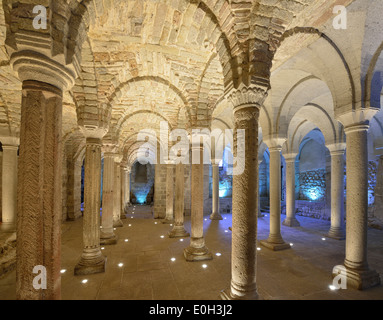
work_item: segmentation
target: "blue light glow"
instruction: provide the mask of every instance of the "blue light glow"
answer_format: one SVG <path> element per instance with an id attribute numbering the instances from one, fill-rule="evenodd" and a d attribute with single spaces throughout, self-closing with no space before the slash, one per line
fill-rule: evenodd
<path id="1" fill-rule="evenodd" d="M 314 201 L 318 200 L 323 197 L 323 190 L 319 187 L 313 187 L 315 188 L 311 188 L 307 190 L 306 190 L 305 194 L 310 200 Z"/>

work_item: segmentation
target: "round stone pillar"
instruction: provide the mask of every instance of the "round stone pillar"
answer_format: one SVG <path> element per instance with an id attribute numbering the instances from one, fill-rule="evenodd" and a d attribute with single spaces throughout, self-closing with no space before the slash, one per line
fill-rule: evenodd
<path id="1" fill-rule="evenodd" d="M 2 223 L 7 225 L 12 228 L 14 228 L 16 223 L 17 211 L 17 177 L 18 151 L 19 139 L 10 137 L 8 138 L 1 138 L 2 146 L 3 150 L 2 171 Z"/>
<path id="2" fill-rule="evenodd" d="M 257 190 L 258 161 L 257 163 L 259 109 L 254 106 L 249 105 L 236 109 L 234 114 L 235 124 L 235 130 L 241 129 L 245 131 L 245 142 L 240 142 L 236 139 L 239 146 L 234 146 L 235 149 L 234 154 L 240 148 L 245 148 L 244 170 L 242 174 L 237 175 L 233 175 L 233 203 L 232 226 L 232 275 L 230 291 L 222 293 L 222 299 L 257 299 L 258 297 L 256 282 L 257 244 L 257 221 L 258 217 L 257 212 L 258 201 L 254 194 Z M 236 137 L 239 133 L 235 132 Z"/>
<path id="3" fill-rule="evenodd" d="M 103 256 L 100 249 L 100 211 L 101 167 L 101 149 L 102 143 L 100 138 L 94 138 L 88 137 L 86 140 L 84 186 L 84 206 L 83 229 L 83 244 L 84 246 L 80 261 L 75 267 L 74 271 L 75 275 L 84 275 L 105 272 L 106 257 Z"/>
<path id="4" fill-rule="evenodd" d="M 232 241 L 232 254 L 231 273 L 232 277 L 230 289 L 221 292 L 221 298 L 224 300 L 238 299 L 245 300 L 253 300 L 259 298 L 256 282 L 257 262 L 257 230 L 258 216 L 257 212 L 258 206 L 257 195 L 258 171 L 258 134 L 259 126 L 258 126 L 260 110 L 267 95 L 266 88 L 260 87 L 243 87 L 240 89 L 233 91 L 229 98 L 234 110 L 234 121 L 235 125 L 234 142 L 234 155 L 237 159 L 237 164 L 233 171 L 233 186 Z"/>
<path id="5" fill-rule="evenodd" d="M 272 145 L 269 149 L 270 155 L 270 229 L 269 238 L 266 240 L 261 240 L 260 243 L 264 246 L 275 251 L 283 250 L 290 248 L 290 244 L 285 243 L 282 237 L 281 232 L 281 152 L 282 148 L 281 143 L 276 143 L 276 145 Z"/>
<path id="6" fill-rule="evenodd" d="M 259 168 L 262 162 L 262 160 L 258 160 L 258 173 L 257 180 L 258 178 L 257 187 L 257 193 L 254 195 L 257 197 L 258 205 L 257 204 L 258 211 L 257 216 L 258 214 L 258 218 L 260 218 L 264 217 L 264 216 L 261 211 L 261 200 L 260 189 L 259 182 L 260 184 L 259 173 L 260 172 Z"/>
<path id="7" fill-rule="evenodd" d="M 20 146 L 18 166 L 17 205 L 17 214 L 16 233 L 17 239 L 16 258 L 17 262 L 16 271 L 16 297 L 20 300 L 52 300 L 61 298 L 61 238 L 62 204 L 62 101 L 63 91 L 72 88 L 76 76 L 73 67 L 64 65 L 43 54 L 28 50 L 21 50 L 11 54 L 10 63 L 22 83 L 21 123 L 20 128 Z M 46 274 L 44 290 L 35 290 L 34 281 L 38 274 Z"/>
<path id="8" fill-rule="evenodd" d="M 125 209 L 131 205 L 130 200 L 131 185 L 130 184 L 130 177 L 131 169 L 129 168 L 128 167 L 125 171 L 126 178 L 125 189 L 125 200 L 126 198 L 125 205 Z"/>
<path id="9" fill-rule="evenodd" d="M 297 154 L 289 154 L 285 156 L 286 168 L 286 218 L 283 222 L 283 225 L 290 227 L 299 227 L 300 225 L 299 221 L 296 219 L 296 215 L 295 213 L 296 209 L 295 204 L 295 162 Z"/>
<path id="10" fill-rule="evenodd" d="M 111 245 L 117 243 L 117 237 L 114 233 L 113 223 L 114 205 L 114 160 L 115 154 L 108 152 L 104 152 L 104 162 L 103 181 L 102 204 L 102 211 L 101 224 L 102 228 L 100 234 L 100 244 L 105 245 Z"/>
<path id="11" fill-rule="evenodd" d="M 125 166 L 121 165 L 120 169 L 121 169 L 120 175 L 121 177 L 121 211 L 120 218 L 123 219 L 121 220 L 126 219 L 125 206 L 126 208 L 126 187 L 127 177 L 126 170 Z"/>
<path id="12" fill-rule="evenodd" d="M 213 180 L 212 193 L 212 214 L 210 215 L 210 219 L 213 220 L 223 220 L 223 219 L 220 213 L 219 200 L 219 164 L 215 163 L 214 159 L 213 161 L 212 159 L 212 176 Z"/>
<path id="13" fill-rule="evenodd" d="M 328 237 L 339 240 L 345 240 L 344 223 L 344 157 L 345 145 L 332 145 L 327 147 L 330 151 L 331 157 L 331 225 L 330 229 L 328 233 Z"/>
<path id="14" fill-rule="evenodd" d="M 333 276 L 342 275 L 346 277 L 348 286 L 361 290 L 369 288 L 380 284 L 380 278 L 377 272 L 369 269 L 367 258 L 367 229 L 368 201 L 368 161 L 367 134 L 369 127 L 368 122 L 365 124 L 352 125 L 345 128 L 347 144 L 346 166 L 347 170 L 347 182 L 346 231 L 346 249 L 344 266 L 336 266 L 333 271 Z"/>
<path id="15" fill-rule="evenodd" d="M 115 228 L 118 227 L 123 227 L 123 223 L 121 220 L 121 169 L 120 162 L 122 157 L 118 155 L 115 159 L 118 162 L 115 162 L 114 177 L 114 196 L 113 221 L 113 225 Z"/>
<path id="16" fill-rule="evenodd" d="M 192 203 L 191 210 L 191 238 L 190 245 L 184 251 L 184 256 L 187 261 L 198 261 L 211 260 L 213 257 L 205 244 L 205 240 L 203 234 L 203 223 L 204 219 L 203 212 L 203 179 L 204 173 L 203 150 L 203 146 L 199 140 L 199 137 L 192 137 L 192 161 L 191 194 Z"/>
<path id="17" fill-rule="evenodd" d="M 166 183 L 166 215 L 165 220 L 162 221 L 163 224 L 172 224 L 174 221 L 174 166 L 175 165 L 170 162 L 169 161 L 166 165 L 167 170 Z"/>
<path id="18" fill-rule="evenodd" d="M 185 187 L 184 168 L 184 164 L 179 162 L 176 166 L 175 199 L 175 219 L 173 228 L 169 234 L 169 238 L 183 238 L 191 236 L 184 228 L 184 191 Z"/>

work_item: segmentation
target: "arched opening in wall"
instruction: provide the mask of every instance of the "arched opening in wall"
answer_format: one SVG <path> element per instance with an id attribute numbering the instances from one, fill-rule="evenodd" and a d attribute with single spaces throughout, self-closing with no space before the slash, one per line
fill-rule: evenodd
<path id="1" fill-rule="evenodd" d="M 325 145 L 325 141 L 322 132 L 318 129 L 314 129 L 304 137 L 300 145 L 299 153 L 297 157 L 296 166 L 296 214 L 313 218 L 327 220 L 331 220 L 331 201 L 330 197 L 331 187 L 331 159 L 330 154 Z"/>
<path id="2" fill-rule="evenodd" d="M 131 200 L 132 204 L 143 205 L 149 205 L 153 203 L 154 197 L 154 191 L 155 169 L 155 165 L 149 163 L 143 164 L 137 161 L 132 165 L 131 178 Z"/>
<path id="3" fill-rule="evenodd" d="M 270 159 L 268 151 L 266 150 L 263 154 L 262 161 L 259 166 L 259 191 L 260 203 L 261 211 L 264 212 L 269 212 L 270 205 L 269 190 L 270 183 L 269 178 L 269 165 Z"/>

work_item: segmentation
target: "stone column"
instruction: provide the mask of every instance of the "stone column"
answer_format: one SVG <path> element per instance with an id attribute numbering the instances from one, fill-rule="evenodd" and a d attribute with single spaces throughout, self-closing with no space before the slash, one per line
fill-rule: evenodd
<path id="1" fill-rule="evenodd" d="M 234 110 L 235 133 L 234 142 L 234 156 L 237 157 L 239 162 L 234 169 L 233 182 L 232 247 L 232 255 L 231 272 L 232 276 L 230 290 L 221 291 L 221 298 L 225 300 L 234 299 L 250 300 L 259 298 L 257 291 L 256 279 L 257 263 L 257 227 L 258 219 L 257 210 L 258 202 L 257 204 L 258 148 L 258 125 L 260 109 L 266 97 L 266 88 L 257 87 L 243 88 L 233 91 L 229 98 Z M 239 130 L 244 130 L 244 139 L 239 139 L 241 136 Z"/>
<path id="2" fill-rule="evenodd" d="M 34 81 L 23 81 L 21 114 L 20 147 L 18 182 L 18 200 L 16 264 L 16 297 L 20 300 L 55 300 L 61 298 L 61 236 L 62 200 L 62 90 L 50 84 Z M 33 273 L 37 265 L 45 268 L 46 272 L 47 290 L 35 290 L 33 286 L 33 280 L 38 275 Z M 15 148 L 11 157 L 15 158 Z M 7 200 L 3 197 L 3 203 Z"/>
<path id="3" fill-rule="evenodd" d="M 300 225 L 299 221 L 296 219 L 295 210 L 296 212 L 295 201 L 295 162 L 297 154 L 285 154 L 286 168 L 286 218 L 283 222 L 283 225 L 290 227 L 299 227 Z"/>
<path id="4" fill-rule="evenodd" d="M 257 187 L 257 191 L 255 195 L 257 197 L 258 205 L 257 204 L 258 211 L 257 216 L 258 214 L 258 218 L 260 218 L 264 217 L 264 216 L 261 211 L 261 198 L 259 186 L 260 181 L 259 176 L 259 168 L 263 160 L 258 160 L 258 173 L 257 180 L 258 178 Z"/>
<path id="5" fill-rule="evenodd" d="M 102 213 L 101 222 L 102 228 L 100 234 L 100 244 L 105 245 L 111 245 L 117 243 L 117 237 L 114 233 L 113 227 L 114 203 L 115 192 L 114 191 L 114 170 L 115 166 L 114 161 L 115 154 L 111 152 L 110 147 L 104 145 L 104 167 L 103 176 L 102 209 Z"/>
<path id="6" fill-rule="evenodd" d="M 83 229 L 83 244 L 84 246 L 81 258 L 74 271 L 75 275 L 84 275 L 105 272 L 106 257 L 103 256 L 100 249 L 100 225 L 101 169 L 101 145 L 102 147 L 101 137 L 89 135 L 86 140 L 84 186 L 84 206 Z"/>
<path id="7" fill-rule="evenodd" d="M 122 157 L 121 156 L 117 156 L 115 164 L 114 187 L 114 195 L 113 222 L 113 226 L 116 227 L 123 227 L 123 223 L 121 220 L 121 171 L 120 162 Z"/>
<path id="8" fill-rule="evenodd" d="M 31 49 L 12 53 L 10 63 L 22 83 L 22 93 L 19 160 L 18 165 L 17 208 L 17 216 L 16 233 L 17 239 L 16 258 L 17 262 L 16 271 L 16 297 L 20 300 L 52 300 L 61 298 L 61 233 L 62 211 L 62 101 L 63 91 L 69 89 L 74 85 L 75 73 L 71 66 L 64 65 L 40 53 L 35 52 Z M 41 274 L 42 270 L 36 270 L 35 266 L 42 266 L 46 272 L 46 290 L 36 290 L 33 286 L 33 281 L 37 275 L 36 271 Z"/>
<path id="9" fill-rule="evenodd" d="M 268 240 L 261 240 L 260 243 L 264 246 L 275 251 L 283 250 L 290 248 L 290 244 L 285 243 L 281 235 L 281 159 L 282 141 L 277 140 L 268 141 L 270 156 L 270 224 L 270 232 Z"/>
<path id="10" fill-rule="evenodd" d="M 68 155 L 73 157 L 67 160 L 67 170 L 68 174 L 67 187 L 67 221 L 74 221 L 82 216 L 81 207 L 81 174 L 82 164 L 81 159 L 74 159 L 72 154 Z"/>
<path id="11" fill-rule="evenodd" d="M 220 213 L 219 200 L 219 164 L 216 163 L 214 159 L 212 161 L 213 186 L 212 187 L 212 213 L 210 217 L 211 220 L 223 220 L 223 219 Z"/>
<path id="12" fill-rule="evenodd" d="M 211 260 L 213 256 L 205 245 L 205 240 L 203 234 L 203 224 L 204 220 L 203 211 L 203 181 L 204 173 L 203 150 L 203 146 L 200 140 L 199 136 L 195 137 L 192 137 L 192 172 L 191 195 L 192 199 L 191 218 L 191 241 L 189 246 L 184 251 L 184 256 L 187 261 L 198 261 Z"/>
<path id="13" fill-rule="evenodd" d="M 334 145 L 327 146 L 330 152 L 331 156 L 331 227 L 328 233 L 328 237 L 333 238 L 339 240 L 345 240 L 344 223 L 344 159 L 345 145 L 338 145 L 336 144 Z"/>
<path id="14" fill-rule="evenodd" d="M 126 203 L 125 208 L 129 208 L 127 207 L 131 206 L 130 199 L 130 194 L 131 190 L 130 179 L 131 169 L 129 168 L 127 168 L 125 172 L 126 176 L 125 193 L 126 191 Z"/>
<path id="15" fill-rule="evenodd" d="M 3 227 L 5 223 L 6 224 L 13 228 L 15 227 L 17 214 L 17 178 L 18 170 L 17 172 L 18 154 L 17 156 L 19 142 L 19 138 L 11 137 L 1 138 L 3 151 L 2 172 L 2 219 Z"/>
<path id="16" fill-rule="evenodd" d="M 169 238 L 183 238 L 191 236 L 184 228 L 184 190 L 185 186 L 184 169 L 184 164 L 179 162 L 176 166 L 176 171 L 175 194 L 175 219 L 173 228 L 169 234 Z"/>
<path id="17" fill-rule="evenodd" d="M 345 130 L 347 143 L 346 158 L 347 178 L 346 235 L 346 248 L 344 266 L 336 266 L 333 271 L 333 276 L 342 275 L 346 277 L 348 286 L 361 290 L 369 288 L 380 284 L 379 274 L 375 271 L 369 269 L 367 258 L 367 225 L 368 203 L 368 163 L 367 134 L 369 127 L 369 120 L 364 123 L 356 124 L 345 126 Z"/>
<path id="18" fill-rule="evenodd" d="M 121 170 L 120 174 L 121 178 L 121 213 L 120 215 L 121 219 L 126 219 L 125 207 L 126 205 L 126 181 L 127 179 L 126 174 L 126 170 L 125 166 L 120 166 Z"/>
<path id="19" fill-rule="evenodd" d="M 169 161 L 167 164 L 166 188 L 166 215 L 165 220 L 162 221 L 163 224 L 172 224 L 174 221 L 174 164 Z"/>

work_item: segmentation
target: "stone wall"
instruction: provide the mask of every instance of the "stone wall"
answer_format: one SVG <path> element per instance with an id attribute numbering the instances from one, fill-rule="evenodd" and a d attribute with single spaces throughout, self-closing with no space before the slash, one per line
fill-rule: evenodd
<path id="1" fill-rule="evenodd" d="M 299 178 L 299 200 L 317 201 L 324 200 L 326 196 L 326 169 L 317 169 L 310 171 L 302 172 L 298 174 Z"/>
<path id="2" fill-rule="evenodd" d="M 146 204 L 150 204 L 151 199 L 147 199 L 147 195 L 148 196 L 154 184 L 155 176 L 155 166 L 150 164 L 146 164 L 146 178 L 145 182 L 139 182 L 143 180 L 136 181 L 136 176 L 138 168 L 136 164 L 132 166 L 131 179 L 131 202 L 134 204 L 144 204 L 146 201 Z"/>
<path id="3" fill-rule="evenodd" d="M 158 164 L 156 165 L 155 165 L 154 198 L 154 208 L 153 206 L 154 213 L 154 217 L 163 219 L 166 215 L 166 185 L 167 167 L 166 165 Z"/>
<path id="4" fill-rule="evenodd" d="M 3 154 L 4 153 L 0 152 L 0 223 L 2 220 L 2 164 Z"/>

